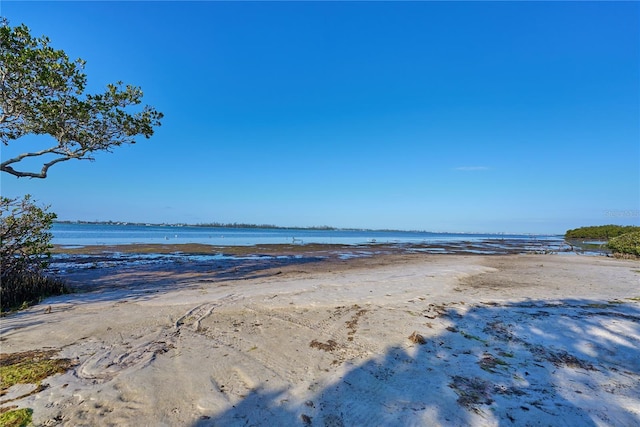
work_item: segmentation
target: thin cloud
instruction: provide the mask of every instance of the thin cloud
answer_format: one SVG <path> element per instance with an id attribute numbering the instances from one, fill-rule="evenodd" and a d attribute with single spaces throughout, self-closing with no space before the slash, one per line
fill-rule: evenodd
<path id="1" fill-rule="evenodd" d="M 489 167 L 483 166 L 462 166 L 454 168 L 454 170 L 459 171 L 485 171 L 490 169 Z"/>

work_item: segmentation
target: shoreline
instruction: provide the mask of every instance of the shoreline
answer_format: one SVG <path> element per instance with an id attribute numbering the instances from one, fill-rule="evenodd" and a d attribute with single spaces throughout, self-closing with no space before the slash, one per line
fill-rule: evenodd
<path id="1" fill-rule="evenodd" d="M 13 401 L 6 401 L 25 392 L 24 386 L 0 397 L 0 407 L 32 408 L 35 425 L 181 425 L 197 427 L 220 425 L 388 425 L 481 426 L 551 424 L 615 426 L 640 424 L 640 264 L 614 258 L 533 254 L 489 255 L 436 255 L 417 252 L 382 254 L 359 258 L 314 260 L 313 256 L 289 257 L 274 265 L 275 256 L 216 264 L 212 261 L 99 268 L 74 271 L 74 280 L 87 286 L 82 292 L 51 298 L 41 304 L 1 319 L 0 336 L 3 354 L 51 348 L 75 364 L 68 372 L 45 379 L 46 389 Z"/>
<path id="2" fill-rule="evenodd" d="M 372 242 L 359 244 L 325 243 L 308 243 L 304 244 L 284 243 L 245 245 L 222 245 L 195 243 L 147 243 L 84 245 L 54 245 L 52 254 L 85 255 L 95 255 L 109 253 L 169 254 L 178 253 L 198 255 L 222 253 L 232 255 L 256 255 L 260 254 L 279 255 L 286 255 L 304 253 L 329 253 L 335 251 L 359 251 L 373 254 L 380 253 L 414 253 L 449 254 L 496 254 L 582 252 L 575 249 L 575 245 L 570 245 L 563 241 L 548 239 L 535 240 L 511 238 L 504 239 L 466 240 L 450 242 L 426 243 L 387 242 L 381 243 Z"/>
<path id="3" fill-rule="evenodd" d="M 55 275 L 62 275 L 73 288 L 84 292 L 98 289 L 130 287 L 148 287 L 167 282 L 170 278 L 181 283 L 191 280 L 246 280 L 251 278 L 282 274 L 285 269 L 305 269 L 315 274 L 328 270 L 348 270 L 354 268 L 375 268 L 396 263 L 421 262 L 431 257 L 502 256 L 553 254 L 573 255 L 578 254 L 543 242 L 536 246 L 531 246 L 531 242 L 513 239 L 502 241 L 459 242 L 451 244 L 394 244 L 380 243 L 361 245 L 327 244 L 262 244 L 251 246 L 222 246 L 195 244 L 157 244 L 99 245 L 74 248 L 56 248 L 48 270 Z M 114 275 L 115 279 L 107 285 L 104 276 Z"/>

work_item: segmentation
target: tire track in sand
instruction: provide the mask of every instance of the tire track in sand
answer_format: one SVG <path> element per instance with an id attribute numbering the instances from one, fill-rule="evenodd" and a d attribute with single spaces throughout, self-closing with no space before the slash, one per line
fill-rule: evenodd
<path id="1" fill-rule="evenodd" d="M 153 335 L 152 340 L 147 333 L 143 338 L 132 343 L 125 342 L 109 346 L 102 346 L 76 368 L 76 374 L 79 378 L 99 382 L 109 381 L 124 371 L 137 370 L 142 369 L 152 363 L 158 354 L 163 354 L 178 346 L 178 339 L 182 331 L 187 328 L 194 332 L 199 332 L 201 321 L 211 315 L 215 308 L 238 299 L 233 293 L 214 302 L 209 302 L 197 305 L 178 318 L 172 327 L 163 327 Z"/>

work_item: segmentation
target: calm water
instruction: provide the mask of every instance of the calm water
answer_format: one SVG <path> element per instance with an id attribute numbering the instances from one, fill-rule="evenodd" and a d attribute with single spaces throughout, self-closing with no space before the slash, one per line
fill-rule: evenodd
<path id="1" fill-rule="evenodd" d="M 311 243 L 332 244 L 362 244 L 374 242 L 381 243 L 452 243 L 466 241 L 474 242 L 487 240 L 518 239 L 537 241 L 541 239 L 562 241 L 561 236 L 544 236 L 493 234 L 467 234 L 393 231 L 343 230 L 260 229 L 243 229 L 196 227 L 116 225 L 70 224 L 56 224 L 52 228 L 54 244 L 68 246 L 105 245 L 164 243 L 176 244 L 187 243 L 195 243 L 225 246 L 243 246 L 261 244 Z"/>

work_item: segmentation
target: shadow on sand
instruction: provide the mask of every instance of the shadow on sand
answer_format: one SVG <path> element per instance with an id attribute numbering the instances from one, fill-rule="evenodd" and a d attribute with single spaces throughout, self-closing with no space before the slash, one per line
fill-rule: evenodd
<path id="1" fill-rule="evenodd" d="M 230 399 L 226 411 L 202 416 L 192 427 L 270 425 L 351 426 L 470 425 L 523 426 L 536 425 L 625 426 L 640 425 L 640 307 L 634 302 L 595 302 L 591 300 L 565 300 L 551 303 L 545 301 L 505 304 L 488 304 L 471 307 L 453 304 L 437 307 L 438 316 L 426 316 L 423 330 L 416 331 L 422 336 L 387 349 L 385 353 L 347 362 L 335 368 L 332 375 L 317 390 L 310 386 L 308 396 L 298 402 L 289 389 L 272 389 L 266 383 L 254 388 L 247 396 Z M 349 346 L 348 341 L 335 346 Z"/>

